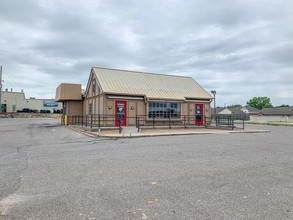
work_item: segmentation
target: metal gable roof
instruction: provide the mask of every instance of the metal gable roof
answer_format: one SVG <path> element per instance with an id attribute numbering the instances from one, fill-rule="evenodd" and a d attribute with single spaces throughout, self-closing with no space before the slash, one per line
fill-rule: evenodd
<path id="1" fill-rule="evenodd" d="M 242 108 L 246 108 L 250 113 L 255 112 L 260 112 L 260 110 L 251 106 L 247 105 L 246 105 Z"/>
<path id="2" fill-rule="evenodd" d="M 177 76 L 169 75 L 148 73 L 131 71 L 111 69 L 101 68 L 97 67 L 93 67 L 93 70 L 102 89 L 106 93 L 129 95 L 139 95 L 146 96 L 146 98 L 157 99 L 162 99 L 185 100 L 186 98 L 203 99 L 212 99 L 212 96 L 206 91 L 194 80 L 190 77 Z"/>
<path id="3" fill-rule="evenodd" d="M 263 108 L 260 112 L 264 115 L 293 115 L 293 111 L 292 107 L 278 107 L 276 108 Z"/>
<path id="4" fill-rule="evenodd" d="M 238 115 L 244 115 L 242 114 L 246 115 L 246 113 L 242 111 L 243 106 L 242 108 L 242 106 L 238 107 L 237 107 L 230 109 L 233 113 L 233 114 Z"/>

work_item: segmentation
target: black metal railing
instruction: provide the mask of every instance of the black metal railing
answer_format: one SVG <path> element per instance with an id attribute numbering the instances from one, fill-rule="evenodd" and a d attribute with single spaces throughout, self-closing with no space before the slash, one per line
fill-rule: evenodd
<path id="1" fill-rule="evenodd" d="M 241 114 L 217 114 L 217 116 L 226 116 L 224 117 L 228 116 L 232 116 L 233 117 L 236 122 L 236 120 L 240 120 L 249 121 L 250 119 L 250 115 L 245 113 Z M 213 111 L 211 117 L 214 118 L 214 116 Z"/>
<path id="2" fill-rule="evenodd" d="M 68 117 L 68 120 L 69 124 L 76 126 L 88 127 L 92 128 L 111 127 L 119 127 L 119 132 L 120 130 L 121 124 L 122 122 L 121 121 L 117 121 L 117 118 L 113 115 L 95 114 L 91 114 L 89 115 L 77 115 Z M 116 125 L 118 122 L 118 126 Z"/>
<path id="3" fill-rule="evenodd" d="M 91 114 L 87 115 L 82 115 L 68 116 L 68 124 L 70 124 L 76 126 L 80 126 L 93 129 L 94 128 L 111 128 L 118 127 L 119 129 L 119 134 L 120 132 L 121 134 L 123 121 L 118 119 L 116 115 L 110 114 Z M 127 117 L 127 120 L 133 120 L 133 124 L 135 127 L 135 123 L 136 117 Z"/>
<path id="4" fill-rule="evenodd" d="M 212 117 L 212 121 L 215 122 L 215 127 L 220 128 L 226 128 L 234 130 L 235 129 L 244 129 L 245 127 L 245 122 L 244 124 L 245 119 L 243 118 L 237 118 L 237 121 L 233 115 L 224 115 L 220 114 L 215 117 Z"/>
<path id="5" fill-rule="evenodd" d="M 134 117 L 127 117 L 126 122 L 118 120 L 116 115 L 112 114 L 93 114 L 89 115 L 82 115 L 68 116 L 68 124 L 77 126 L 88 127 L 92 129 L 97 128 L 118 127 L 121 134 L 123 124 L 132 125 L 137 127 L 139 133 L 141 128 L 145 128 L 166 127 L 170 128 L 175 127 L 190 127 L 223 128 L 233 129 L 237 128 L 244 129 L 244 119 L 235 121 L 233 116 L 229 115 L 217 115 L 217 117 L 211 117 L 191 115 L 177 115 L 171 118 L 169 114 L 166 117 L 158 116 L 157 117 L 148 115 L 138 115 Z"/>
<path id="6" fill-rule="evenodd" d="M 176 117 L 170 117 L 168 114 L 166 117 L 162 117 L 161 115 L 157 117 L 149 117 L 149 115 L 137 115 L 136 118 L 136 126 L 138 129 L 138 133 L 142 127 L 152 127 L 152 128 L 165 126 L 170 128 L 173 127 L 177 127 L 181 126 L 186 127 L 205 127 L 209 126 L 211 122 L 211 118 L 209 117 L 204 116 L 198 117 L 194 115 L 176 115 Z"/>

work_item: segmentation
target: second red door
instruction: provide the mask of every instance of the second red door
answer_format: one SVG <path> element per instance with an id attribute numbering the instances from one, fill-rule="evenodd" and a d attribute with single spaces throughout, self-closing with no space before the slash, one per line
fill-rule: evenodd
<path id="1" fill-rule="evenodd" d="M 202 125 L 203 123 L 203 104 L 195 104 L 195 124 L 198 125 Z"/>
<path id="2" fill-rule="evenodd" d="M 119 126 L 119 120 L 121 124 L 121 126 L 126 126 L 126 101 L 116 101 L 115 104 L 115 126 Z"/>

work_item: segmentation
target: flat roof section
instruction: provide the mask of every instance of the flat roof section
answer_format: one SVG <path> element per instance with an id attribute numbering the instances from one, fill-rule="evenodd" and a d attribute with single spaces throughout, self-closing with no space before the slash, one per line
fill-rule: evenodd
<path id="1" fill-rule="evenodd" d="M 81 84 L 70 84 L 62 83 L 57 87 L 56 91 L 56 95 L 55 100 L 56 102 L 70 100 L 82 100 L 82 88 Z"/>

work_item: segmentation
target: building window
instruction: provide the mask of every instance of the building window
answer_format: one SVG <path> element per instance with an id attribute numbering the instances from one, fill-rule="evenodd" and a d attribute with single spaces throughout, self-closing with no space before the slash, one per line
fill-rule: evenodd
<path id="1" fill-rule="evenodd" d="M 96 86 L 94 82 L 92 85 L 92 92 L 95 93 L 96 91 Z"/>
<path id="2" fill-rule="evenodd" d="M 92 112 L 92 104 L 89 104 L 89 113 L 91 116 Z"/>
<path id="3" fill-rule="evenodd" d="M 177 103 L 162 103 L 150 102 L 148 107 L 149 118 L 158 118 L 162 119 L 167 118 L 180 118 L 181 108 L 181 104 Z"/>

